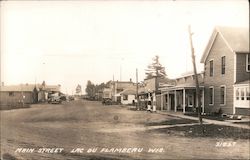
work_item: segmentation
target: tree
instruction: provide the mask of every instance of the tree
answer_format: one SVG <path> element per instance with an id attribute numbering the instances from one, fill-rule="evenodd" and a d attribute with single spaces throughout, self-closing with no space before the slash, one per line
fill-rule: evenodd
<path id="1" fill-rule="evenodd" d="M 148 68 L 146 70 L 146 79 L 149 79 L 155 77 L 165 77 L 167 76 L 165 71 L 165 67 L 162 66 L 159 61 L 159 56 L 157 55 L 152 59 L 153 61 L 149 66 L 148 64 Z"/>
<path id="2" fill-rule="evenodd" d="M 90 80 L 88 80 L 87 85 L 85 90 L 88 96 L 90 97 L 94 97 L 95 95 L 95 89 L 96 91 L 95 86 Z"/>
<path id="3" fill-rule="evenodd" d="M 76 92 L 77 94 L 81 94 L 82 92 L 81 85 L 78 84 L 76 88 Z"/>
<path id="4" fill-rule="evenodd" d="M 146 70 L 146 79 L 155 78 L 155 90 L 157 91 L 159 86 L 158 81 L 159 78 L 165 78 L 167 75 L 165 71 L 165 67 L 162 66 L 159 61 L 159 56 L 157 55 L 152 59 L 153 61 L 149 66 L 148 64 L 148 68 Z"/>
<path id="5" fill-rule="evenodd" d="M 93 83 L 89 80 L 88 80 L 85 91 L 86 91 L 87 95 L 90 97 L 94 98 L 98 92 L 99 93 L 102 92 L 104 88 L 108 88 L 110 85 L 111 81 L 107 82 L 108 83 L 95 84 Z"/>

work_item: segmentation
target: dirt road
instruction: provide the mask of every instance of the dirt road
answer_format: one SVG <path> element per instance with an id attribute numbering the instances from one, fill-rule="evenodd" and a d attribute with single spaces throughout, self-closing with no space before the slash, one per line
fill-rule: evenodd
<path id="1" fill-rule="evenodd" d="M 1 111 L 1 154 L 4 159 L 69 159 L 162 159 L 214 159 L 223 158 L 230 159 L 234 158 L 239 159 L 249 159 L 249 141 L 238 139 L 231 139 L 197 138 L 192 138 L 165 133 L 155 132 L 151 130 L 150 126 L 144 125 L 147 123 L 152 123 L 164 120 L 172 120 L 176 118 L 170 116 L 153 113 L 149 113 L 142 111 L 132 111 L 120 106 L 104 106 L 97 102 L 79 100 L 57 105 L 44 104 L 42 105 L 33 105 L 31 108 L 5 111 Z M 220 142 L 225 142 L 235 144 L 232 146 L 217 146 Z"/>

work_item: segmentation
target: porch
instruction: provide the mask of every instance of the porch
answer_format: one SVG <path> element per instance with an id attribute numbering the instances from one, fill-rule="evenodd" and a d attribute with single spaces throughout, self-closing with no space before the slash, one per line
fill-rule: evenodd
<path id="1" fill-rule="evenodd" d="M 162 90 L 161 97 L 161 110 L 172 111 L 176 112 L 178 111 L 182 111 L 183 113 L 188 112 L 195 112 L 198 107 L 198 100 L 196 92 L 196 87 L 194 86 L 174 86 L 176 87 L 167 88 L 166 90 Z M 201 103 L 202 113 L 204 113 L 204 86 L 200 86 L 200 93 L 201 97 L 200 101 Z"/>

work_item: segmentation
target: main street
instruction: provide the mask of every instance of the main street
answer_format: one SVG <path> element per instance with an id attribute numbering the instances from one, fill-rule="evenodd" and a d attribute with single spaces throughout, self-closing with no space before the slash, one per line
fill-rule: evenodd
<path id="1" fill-rule="evenodd" d="M 218 139 L 206 137 L 189 138 L 180 134 L 172 134 L 156 131 L 146 124 L 151 123 L 169 120 L 176 120 L 176 117 L 169 116 L 157 113 L 151 113 L 144 111 L 134 111 L 130 110 L 126 107 L 117 105 L 105 106 L 99 102 L 80 100 L 79 100 L 54 105 L 50 104 L 38 104 L 34 105 L 30 108 L 4 111 L 1 111 L 1 155 L 6 159 L 10 158 L 17 159 L 98 159 L 184 159 L 217 158 L 249 158 L 249 142 L 242 139 Z M 235 146 L 227 147 L 216 147 L 216 143 L 225 141 L 228 142 L 234 142 Z"/>

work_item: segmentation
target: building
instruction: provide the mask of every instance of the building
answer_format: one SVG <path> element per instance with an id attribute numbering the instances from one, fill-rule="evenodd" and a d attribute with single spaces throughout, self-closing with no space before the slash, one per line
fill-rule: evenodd
<path id="1" fill-rule="evenodd" d="M 121 104 L 126 104 L 135 105 L 136 99 L 136 90 L 131 90 L 127 89 L 125 90 L 121 92 L 120 91 L 121 99 Z"/>
<path id="2" fill-rule="evenodd" d="M 164 87 L 168 86 L 172 86 L 175 84 L 174 80 L 173 80 L 166 78 L 158 77 L 156 81 L 156 77 L 152 77 L 154 78 L 144 79 L 143 86 L 143 88 L 140 88 L 139 91 L 139 105 L 144 108 L 147 108 L 148 105 L 155 106 L 157 110 L 163 110 L 162 107 L 162 101 L 164 101 L 161 93 L 161 89 Z"/>
<path id="3" fill-rule="evenodd" d="M 205 97 L 204 101 L 205 105 L 205 112 L 212 112 L 221 109 L 222 113 L 233 114 L 250 114 L 250 86 L 249 82 L 250 78 L 250 63 L 249 40 L 249 29 L 247 28 L 216 27 L 213 32 L 206 47 L 200 62 L 204 64 L 204 81 Z"/>
<path id="4" fill-rule="evenodd" d="M 198 106 L 198 102 L 196 90 L 195 76 L 193 73 L 189 73 L 175 79 L 175 85 L 168 85 L 164 87 L 160 88 L 161 92 L 161 102 L 160 106 L 161 110 L 173 111 L 177 112 L 178 111 L 182 111 L 183 113 L 188 112 L 195 112 Z M 204 111 L 204 83 L 203 85 L 204 77 L 204 73 L 201 73 L 197 74 L 200 90 L 201 99 L 200 99 L 202 110 L 203 113 Z"/>
<path id="5" fill-rule="evenodd" d="M 120 93 L 125 90 L 136 90 L 136 84 L 132 82 L 131 78 L 130 81 L 115 81 L 111 82 L 110 86 L 111 92 L 111 96 L 113 101 L 116 102 L 121 103 L 121 95 Z"/>
<path id="6" fill-rule="evenodd" d="M 16 105 L 20 103 L 30 104 L 35 103 L 37 103 L 38 99 L 38 93 L 39 89 L 33 84 L 22 84 L 18 85 L 7 85 L 9 86 L 2 85 L 0 88 L 0 101 L 1 105 Z"/>
<path id="7" fill-rule="evenodd" d="M 38 84 L 36 85 L 39 90 L 38 95 L 38 102 L 47 102 L 48 98 L 52 96 L 53 95 L 59 96 L 61 93 L 60 91 L 61 85 L 49 85 L 45 84 L 44 80 L 42 84 Z"/>

